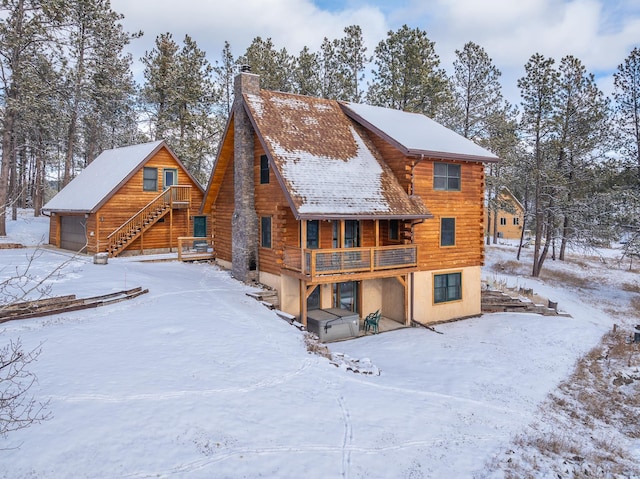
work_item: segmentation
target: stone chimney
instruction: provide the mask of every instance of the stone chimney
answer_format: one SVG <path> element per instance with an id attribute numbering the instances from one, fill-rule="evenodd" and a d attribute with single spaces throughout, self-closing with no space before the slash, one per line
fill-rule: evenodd
<path id="1" fill-rule="evenodd" d="M 234 201 L 235 207 L 232 219 L 232 275 L 237 279 L 244 282 L 257 281 L 258 275 L 259 222 L 255 209 L 254 186 L 254 130 L 245 108 L 245 102 L 243 94 L 258 94 L 260 90 L 259 76 L 249 73 L 248 67 L 243 66 L 240 73 L 235 77 L 234 86 L 234 92 L 235 98 L 233 106 L 234 124 Z"/>

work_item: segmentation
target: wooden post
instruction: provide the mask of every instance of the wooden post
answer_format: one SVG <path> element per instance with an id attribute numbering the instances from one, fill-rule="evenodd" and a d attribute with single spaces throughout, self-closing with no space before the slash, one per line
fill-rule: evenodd
<path id="1" fill-rule="evenodd" d="M 169 242 L 170 252 L 172 252 L 173 246 L 172 248 L 173 232 L 173 207 L 171 207 L 170 212 L 170 227 Z"/>
<path id="2" fill-rule="evenodd" d="M 307 328 L 307 290 L 306 281 L 302 280 L 300 282 L 300 322 Z"/>

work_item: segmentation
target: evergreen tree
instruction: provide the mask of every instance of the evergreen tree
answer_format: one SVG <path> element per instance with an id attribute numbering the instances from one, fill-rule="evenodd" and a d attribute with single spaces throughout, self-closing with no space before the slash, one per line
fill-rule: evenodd
<path id="1" fill-rule="evenodd" d="M 341 85 L 337 73 L 339 70 L 339 58 L 338 54 L 339 42 L 335 39 L 331 41 L 326 37 L 322 41 L 319 57 L 321 90 L 321 97 L 334 100 L 340 98 L 342 92 Z"/>
<path id="2" fill-rule="evenodd" d="M 622 155 L 627 166 L 635 168 L 637 177 L 636 185 L 640 190 L 640 49 L 637 47 L 632 50 L 623 63 L 618 66 L 617 71 L 614 75 L 614 91 L 613 96 L 615 103 L 615 121 L 618 134 L 618 150 Z"/>
<path id="3" fill-rule="evenodd" d="M 195 41 L 187 35 L 184 40 L 184 44 L 178 56 L 175 92 L 176 118 L 175 131 L 169 141 L 173 146 L 177 155 L 193 175 L 202 183 L 206 183 L 210 169 L 211 164 L 210 160 L 215 153 L 218 136 L 217 124 L 214 119 L 214 108 L 218 101 L 218 94 L 212 81 L 213 68 L 206 58 L 205 52 L 199 49 Z"/>
<path id="4" fill-rule="evenodd" d="M 593 74 L 587 74 L 585 67 L 578 59 L 572 56 L 567 56 L 562 59 L 558 69 L 559 74 L 555 100 L 553 147 L 555 151 L 558 184 L 555 190 L 561 222 L 561 243 L 559 259 L 564 260 L 567 245 L 570 240 L 590 240 L 594 235 L 591 221 L 580 221 L 582 217 L 589 218 L 590 200 L 592 189 L 589 180 L 589 168 L 600 153 L 601 146 L 606 143 L 608 112 L 608 103 L 601 91 L 597 88 Z"/>
<path id="5" fill-rule="evenodd" d="M 361 27 L 354 25 L 344 28 L 345 36 L 338 41 L 338 55 L 340 66 L 337 73 L 342 83 L 342 92 L 339 99 L 346 101 L 361 102 L 362 98 L 362 92 L 359 84 L 364 80 L 364 71 L 367 64 L 371 61 L 371 57 L 366 55 L 367 48 L 364 44 Z"/>
<path id="6" fill-rule="evenodd" d="M 156 39 L 156 49 L 145 54 L 143 61 L 146 67 L 144 73 L 146 81 L 141 90 L 141 99 L 150 115 L 150 128 L 156 140 L 165 139 L 189 171 L 201 182 L 205 182 L 210 170 L 211 159 L 214 154 L 220 131 L 215 115 L 215 109 L 221 98 L 212 81 L 213 69 L 207 59 L 204 51 L 200 50 L 195 41 L 187 35 L 181 49 L 173 40 L 170 34 L 163 34 Z"/>
<path id="7" fill-rule="evenodd" d="M 294 86 L 293 91 L 299 94 L 316 97 L 323 97 L 322 87 L 320 57 L 318 53 L 311 52 L 306 45 L 301 51 L 296 60 L 296 66 L 294 70 L 293 82 Z"/>
<path id="8" fill-rule="evenodd" d="M 219 89 L 220 106 L 221 112 L 226 118 L 230 113 L 234 98 L 234 79 L 237 62 L 232 55 L 230 43 L 226 41 L 221 54 L 221 61 L 216 63 L 213 70 L 215 81 Z"/>
<path id="9" fill-rule="evenodd" d="M 128 75 L 130 60 L 123 52 L 131 36 L 124 31 L 118 22 L 124 17 L 111 9 L 109 0 L 65 0 L 58 3 L 59 9 L 57 13 L 64 18 L 64 31 L 66 35 L 63 40 L 66 47 L 64 51 L 67 65 L 66 74 L 69 78 L 68 101 L 67 145 L 65 159 L 63 186 L 72 179 L 74 171 L 74 162 L 80 138 L 80 125 L 85 121 L 86 115 L 91 115 L 91 103 L 95 103 L 96 97 L 91 98 L 91 93 L 97 89 L 97 96 L 105 96 L 98 101 L 109 102 L 110 97 L 115 95 L 118 101 L 122 101 L 112 87 L 120 80 L 118 87 L 127 89 L 126 95 L 131 95 L 132 82 Z M 101 144 L 95 144 L 97 139 L 90 139 L 90 155 L 85 154 L 84 164 L 92 160 Z M 103 107 L 99 114 L 107 112 Z"/>
<path id="10" fill-rule="evenodd" d="M 270 37 L 265 40 L 258 36 L 252 42 L 247 49 L 244 55 L 239 61 L 239 63 L 249 65 L 252 72 L 260 76 L 261 87 L 265 89 L 286 92 L 291 92 L 293 87 L 293 74 L 295 59 L 287 53 L 286 48 L 276 51 Z"/>
<path id="11" fill-rule="evenodd" d="M 55 20 L 38 0 L 5 0 L 1 3 L 3 19 L 0 23 L 0 57 L 2 76 L 2 156 L 0 168 L 0 236 L 6 236 L 6 207 L 13 202 L 10 193 L 10 183 L 12 174 L 15 182 L 17 150 L 21 147 L 18 139 L 23 136 L 20 132 L 25 127 L 21 121 L 28 106 L 28 78 L 32 75 L 28 73 L 37 64 L 31 60 L 40 53 L 47 50 L 51 41 L 50 30 Z"/>
<path id="12" fill-rule="evenodd" d="M 429 40 L 426 33 L 418 28 L 412 29 L 405 25 L 395 32 L 389 30 L 386 40 L 381 41 L 375 49 L 374 62 L 376 66 L 372 73 L 373 77 L 367 93 L 367 101 L 374 105 L 383 106 L 407 111 L 423 113 L 435 119 L 449 99 L 449 84 L 444 70 L 440 68 L 440 61 L 435 51 L 435 43 Z"/>
<path id="13" fill-rule="evenodd" d="M 529 60 L 525 66 L 526 76 L 518 79 L 518 86 L 521 91 L 523 111 L 520 126 L 530 151 L 530 157 L 526 163 L 531 175 L 533 199 L 533 213 L 535 217 L 535 240 L 532 276 L 539 276 L 550 246 L 555 218 L 554 214 L 555 200 L 552 190 L 553 185 L 552 178 L 556 175 L 552 163 L 552 152 L 550 146 L 550 137 L 553 127 L 554 101 L 554 94 L 558 85 L 558 73 L 553 67 L 555 61 L 551 58 L 545 58 L 542 54 L 535 53 Z M 546 239 L 543 247 L 543 233 Z"/>
<path id="14" fill-rule="evenodd" d="M 157 140 L 165 138 L 177 116 L 174 96 L 177 73 L 177 56 L 179 48 L 169 33 L 158 35 L 155 41 L 155 48 L 151 51 L 146 53 L 141 60 L 145 67 L 144 74 L 145 82 L 141 89 L 140 99 L 148 119 L 148 125 L 151 137 Z"/>

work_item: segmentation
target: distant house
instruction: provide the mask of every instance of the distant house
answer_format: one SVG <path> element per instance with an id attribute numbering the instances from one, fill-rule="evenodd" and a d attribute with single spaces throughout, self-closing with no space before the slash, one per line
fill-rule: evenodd
<path id="1" fill-rule="evenodd" d="M 198 216 L 197 212 L 203 198 L 204 189 L 189 173 L 163 140 L 104 151 L 75 178 L 43 207 L 43 212 L 50 215 L 50 244 L 63 249 L 87 253 L 108 252 L 111 256 L 169 251 L 177 247 L 177 237 L 182 236 L 207 236 L 207 225 L 206 216 Z"/>
<path id="2" fill-rule="evenodd" d="M 524 223 L 524 207 L 508 188 L 502 188 L 498 196 L 496 203 L 498 207 L 495 211 L 491 211 L 486 207 L 485 214 L 485 218 L 486 232 L 487 236 L 493 236 L 494 232 L 497 238 L 516 240 L 521 239 L 522 230 Z"/>
<path id="3" fill-rule="evenodd" d="M 235 102 L 205 195 L 201 214 L 210 214 L 217 261 L 241 281 L 258 281 L 279 291 L 280 309 L 299 318 L 305 324 L 311 310 L 339 308 L 357 313 L 361 318 L 378 309 L 384 317 L 408 325 L 413 321 L 425 323 L 480 314 L 481 267 L 483 263 L 484 163 L 498 161 L 498 157 L 422 115 L 377 107 L 322 99 L 259 89 L 259 76 L 243 72 L 236 77 Z"/>

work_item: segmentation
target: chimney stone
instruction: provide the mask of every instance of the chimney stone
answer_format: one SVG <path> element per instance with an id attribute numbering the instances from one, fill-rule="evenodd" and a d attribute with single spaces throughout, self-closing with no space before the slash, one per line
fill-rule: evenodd
<path id="1" fill-rule="evenodd" d="M 259 75 L 243 72 L 236 76 L 234 83 L 234 90 L 235 98 L 233 107 L 234 125 L 234 209 L 232 220 L 232 274 L 236 279 L 246 282 L 258 280 L 259 221 L 255 210 L 254 183 L 254 130 L 245 108 L 245 102 L 243 94 L 258 94 L 260 90 Z"/>

